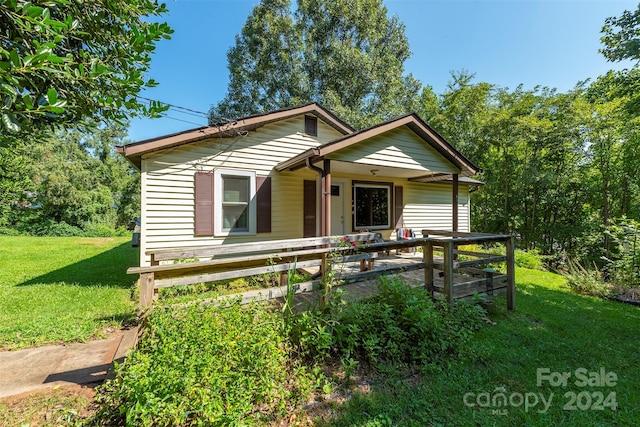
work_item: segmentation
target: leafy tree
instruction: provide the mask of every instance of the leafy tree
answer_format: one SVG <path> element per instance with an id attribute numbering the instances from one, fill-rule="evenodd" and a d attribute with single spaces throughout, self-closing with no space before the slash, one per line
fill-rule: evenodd
<path id="1" fill-rule="evenodd" d="M 463 72 L 453 74 L 448 90 L 439 97 L 439 110 L 432 125 L 459 149 L 482 167 L 483 171 L 479 178 L 486 183 L 473 197 L 472 210 L 472 228 L 480 231 L 513 233 L 519 236 L 519 243 L 522 247 L 539 250 L 548 255 L 576 248 L 578 239 L 591 230 L 590 219 L 594 210 L 588 203 L 592 189 L 585 181 L 585 176 L 593 170 L 586 153 L 587 145 L 584 138 L 580 133 L 582 117 L 577 108 L 579 98 L 584 106 L 584 88 L 580 86 L 566 94 L 559 94 L 553 89 L 538 87 L 531 90 L 501 88 L 484 82 L 475 83 L 471 74 Z"/>
<path id="2" fill-rule="evenodd" d="M 57 224 L 64 224 L 77 230 L 86 230 L 96 226 L 112 229 L 128 225 L 139 212 L 139 174 L 114 150 L 115 144 L 121 144 L 126 134 L 122 128 L 99 128 L 93 125 L 93 131 L 85 132 L 84 127 L 62 131 L 42 133 L 38 138 L 33 137 L 26 140 L 20 150 L 11 151 L 7 148 L 0 149 L 13 155 L 1 158 L 2 173 L 0 177 L 0 225 L 30 231 L 45 232 Z"/>
<path id="3" fill-rule="evenodd" d="M 607 18 L 601 32 L 605 34 L 600 38 L 605 47 L 599 51 L 610 61 L 621 61 L 627 59 L 640 61 L 640 2 L 638 8 L 634 11 L 625 10 L 620 17 L 611 17 Z"/>
<path id="4" fill-rule="evenodd" d="M 166 7 L 155 0 L 101 0 L 83 1 L 51 0 L 32 2 L 21 0 L 0 0 L 0 97 L 3 101 L 0 107 L 0 130 L 15 132 L 47 124 L 74 123 L 86 118 L 122 123 L 131 114 L 155 115 L 164 109 L 157 101 L 145 106 L 135 98 L 142 88 L 156 86 L 156 81 L 145 78 L 157 40 L 169 38 L 173 30 L 165 23 L 153 22 L 146 18 L 160 15 L 166 12 Z"/>
<path id="5" fill-rule="evenodd" d="M 296 12 L 292 12 L 290 0 L 262 0 L 249 17 L 228 56 L 230 76 L 228 92 L 224 99 L 210 110 L 210 123 L 217 123 L 222 116 L 231 118 L 264 112 L 306 102 L 319 102 L 356 127 L 362 127 L 409 111 L 419 97 L 423 85 L 410 75 L 403 76 L 403 64 L 410 55 L 404 27 L 396 17 L 389 18 L 381 0 L 298 0 Z"/>
<path id="6" fill-rule="evenodd" d="M 0 147 L 0 227 L 4 227 L 10 225 L 16 221 L 15 212 L 19 209 L 20 205 L 26 202 L 29 192 L 33 190 L 33 185 L 27 172 L 29 164 L 28 160 L 23 154 L 24 147 L 21 143 L 20 145 L 11 149 L 4 147 Z"/>
<path id="7" fill-rule="evenodd" d="M 640 117 L 640 68 L 635 67 L 631 69 L 617 70 L 611 70 L 596 79 L 590 86 L 588 95 L 590 99 L 597 99 L 610 101 L 617 98 L 621 100 L 623 109 L 632 116 Z"/>
<path id="8" fill-rule="evenodd" d="M 434 127 L 450 142 L 466 156 L 478 164 L 484 164 L 485 157 L 488 153 L 487 140 L 485 136 L 485 121 L 493 108 L 491 104 L 496 86 L 484 82 L 473 83 L 474 75 L 466 71 L 452 73 L 446 92 L 440 96 L 440 111 L 430 123 Z"/>
<path id="9" fill-rule="evenodd" d="M 228 66 L 231 74 L 226 97 L 211 112 L 210 122 L 215 123 L 221 117 L 236 117 L 274 110 L 282 106 L 304 102 L 306 91 L 302 67 L 301 38 L 295 27 L 289 0 L 262 0 L 253 10 L 242 29 L 240 34 L 236 36 L 236 44 L 227 52 Z"/>

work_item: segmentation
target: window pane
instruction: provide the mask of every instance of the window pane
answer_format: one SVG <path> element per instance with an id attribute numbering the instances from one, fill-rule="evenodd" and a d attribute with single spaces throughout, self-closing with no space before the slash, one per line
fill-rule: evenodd
<path id="1" fill-rule="evenodd" d="M 247 205 L 222 205 L 223 219 L 223 228 L 226 232 L 228 230 L 237 231 L 247 231 L 249 227 L 248 222 L 248 210 Z"/>
<path id="2" fill-rule="evenodd" d="M 249 203 L 249 179 L 245 177 L 235 177 L 223 176 L 223 192 L 224 198 L 223 202 L 240 202 Z"/>
<path id="3" fill-rule="evenodd" d="M 249 227 L 249 210 L 248 208 L 250 188 L 250 182 L 248 177 L 228 176 L 223 176 L 222 227 L 226 231 L 248 231 Z"/>
<path id="4" fill-rule="evenodd" d="M 366 187 L 358 186 L 355 190 L 356 195 L 355 218 L 356 227 L 389 227 L 389 187 Z"/>

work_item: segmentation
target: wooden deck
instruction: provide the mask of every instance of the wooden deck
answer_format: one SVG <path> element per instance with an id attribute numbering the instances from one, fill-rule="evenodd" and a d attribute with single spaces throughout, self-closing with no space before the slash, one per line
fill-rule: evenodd
<path id="1" fill-rule="evenodd" d="M 279 273 L 282 286 L 241 293 L 243 302 L 280 298 L 287 294 L 288 273 L 295 269 L 306 269 L 311 273 L 318 271 L 319 277 L 315 280 L 294 285 L 295 294 L 312 293 L 338 276 L 340 285 L 352 286 L 347 293 L 355 297 L 368 295 L 377 288 L 372 283 L 381 275 L 401 274 L 414 286 L 422 286 L 435 297 L 443 296 L 451 307 L 456 299 L 471 297 L 478 293 L 490 295 L 506 289 L 508 310 L 515 310 L 514 236 L 424 229 L 421 234 L 428 237 L 395 241 L 379 241 L 372 232 L 341 236 L 244 243 L 193 248 L 172 248 L 154 251 L 151 256 L 158 264 L 128 269 L 129 274 L 140 274 L 140 309 L 145 310 L 152 306 L 154 296 L 160 288 L 209 282 L 265 274 Z M 481 249 L 476 252 L 460 250 L 464 245 L 493 246 L 497 244 L 504 247 L 503 255 L 497 255 Z M 495 263 L 505 263 L 506 276 L 489 267 Z M 196 262 L 180 262 L 185 257 L 196 258 Z M 361 282 L 357 287 L 350 284 Z"/>
<path id="2" fill-rule="evenodd" d="M 425 280 L 423 254 L 419 252 L 413 253 L 404 253 L 381 256 L 376 259 L 373 271 L 360 272 L 360 264 L 356 262 L 351 262 L 338 267 L 342 276 L 341 285 L 333 289 L 342 289 L 343 297 L 348 300 L 357 300 L 366 298 L 376 293 L 380 276 L 400 276 L 406 285 L 413 287 L 425 287 Z M 476 278 L 468 275 L 454 274 L 454 299 L 470 299 L 476 294 L 481 292 L 489 297 L 505 295 L 507 283 L 505 275 L 494 275 L 491 289 L 487 289 L 485 278 Z M 322 290 L 311 282 L 299 283 L 299 291 L 294 298 L 294 309 L 303 310 L 313 306 L 318 303 L 322 294 Z M 286 289 L 273 288 L 269 290 L 264 289 L 248 291 L 231 296 L 235 297 L 241 296 L 243 303 L 269 299 L 283 300 Z M 434 269 L 434 297 L 445 299 L 444 288 L 444 272 L 439 269 Z M 319 268 L 304 268 L 303 271 L 312 275 L 318 272 Z M 443 258 L 435 256 L 434 263 L 443 262 Z M 220 298 L 222 300 L 231 297 L 228 295 Z"/>

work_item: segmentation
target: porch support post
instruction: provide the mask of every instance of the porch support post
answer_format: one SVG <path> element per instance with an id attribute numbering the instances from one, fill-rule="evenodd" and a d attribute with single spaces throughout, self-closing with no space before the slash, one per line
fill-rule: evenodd
<path id="1" fill-rule="evenodd" d="M 505 240 L 506 252 L 507 261 L 506 259 L 507 280 L 507 306 L 508 310 L 513 311 L 515 310 L 516 301 L 515 292 L 516 292 L 515 285 L 515 259 L 514 255 L 515 245 L 515 238 L 511 236 Z"/>
<path id="2" fill-rule="evenodd" d="M 433 242 L 429 241 L 423 245 L 423 251 L 424 273 L 425 287 L 432 297 L 434 293 L 434 286 L 433 279 L 434 281 L 433 262 Z"/>
<path id="3" fill-rule="evenodd" d="M 459 175 L 457 174 L 453 174 L 452 195 L 452 232 L 458 232 L 459 218 L 458 209 L 459 179 L 458 181 Z"/>
<path id="4" fill-rule="evenodd" d="M 331 236 L 331 163 L 329 159 L 324 159 L 321 190 L 322 191 L 321 210 L 322 210 L 321 217 L 321 230 L 322 236 Z"/>
<path id="5" fill-rule="evenodd" d="M 453 240 L 443 240 L 444 258 L 444 291 L 446 299 L 450 309 L 452 309 L 454 304 L 454 265 L 453 267 L 454 259 L 454 244 Z"/>

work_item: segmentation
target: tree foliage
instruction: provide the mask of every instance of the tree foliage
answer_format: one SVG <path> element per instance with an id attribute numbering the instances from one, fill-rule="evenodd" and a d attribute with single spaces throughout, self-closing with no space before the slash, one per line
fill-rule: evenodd
<path id="1" fill-rule="evenodd" d="M 6 227 L 13 223 L 16 219 L 14 213 L 25 200 L 26 195 L 34 188 L 27 172 L 29 164 L 27 159 L 23 155 L 17 154 L 17 151 L 23 152 L 24 148 L 22 146 L 11 149 L 0 146 L 0 227 Z"/>
<path id="2" fill-rule="evenodd" d="M 403 76 L 404 62 L 411 56 L 404 26 L 396 16 L 390 18 L 381 0 L 338 1 L 332 0 L 298 0 L 296 12 L 292 12 L 290 0 L 262 0 L 253 10 L 228 54 L 230 81 L 226 97 L 210 111 L 210 123 L 216 123 L 222 116 L 231 118 L 266 112 L 308 102 L 319 102 L 356 127 L 363 127 L 409 111 L 422 90 L 422 84 L 410 75 Z"/>
<path id="3" fill-rule="evenodd" d="M 47 124 L 73 123 L 86 119 L 110 121 L 121 123 L 130 115 L 137 114 L 153 115 L 164 109 L 157 101 L 145 106 L 135 97 L 143 88 L 155 86 L 156 82 L 145 77 L 157 41 L 168 38 L 172 31 L 166 23 L 153 22 L 148 19 L 166 12 L 165 4 L 158 4 L 156 0 L 98 0 L 86 1 L 50 0 L 33 2 L 22 0 L 1 0 L 0 8 L 0 130 L 15 132 Z"/>
<path id="4" fill-rule="evenodd" d="M 620 61 L 628 59 L 640 61 L 640 2 L 638 8 L 634 11 L 625 10 L 620 17 L 610 17 L 606 19 L 602 31 L 603 35 L 600 40 L 605 46 L 599 51 L 610 61 Z"/>
<path id="5" fill-rule="evenodd" d="M 566 254 L 583 257 L 592 262 L 603 263 L 603 257 L 615 253 L 609 231 L 624 218 L 639 218 L 640 183 L 637 179 L 640 166 L 638 118 L 626 108 L 629 99 L 619 87 L 620 81 L 606 74 L 590 84 L 580 83 L 571 91 L 563 93 L 542 86 L 530 90 L 501 88 L 482 82 L 474 84 L 472 76 L 465 72 L 454 74 L 447 91 L 438 97 L 438 110 L 430 123 L 462 152 L 484 168 L 479 178 L 486 183 L 472 198 L 472 228 L 479 231 L 512 233 L 518 236 L 520 246 L 554 256 L 557 261 Z"/>
<path id="6" fill-rule="evenodd" d="M 112 230 L 119 226 L 127 226 L 139 212 L 139 175 L 114 148 L 116 144 L 122 144 L 126 134 L 122 128 L 96 128 L 89 133 L 82 129 L 74 128 L 64 131 L 44 133 L 37 137 L 26 138 L 18 150 L 1 149 L 10 154 L 0 161 L 3 173 L 0 177 L 0 225 L 35 234 L 50 234 L 50 230 L 59 224 L 80 231 L 100 227 Z"/>

